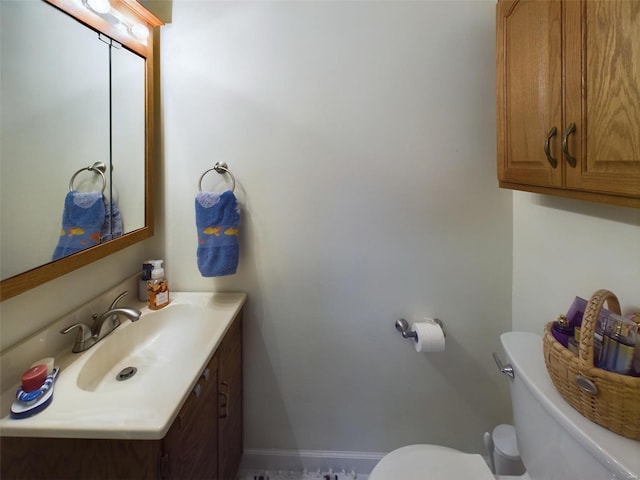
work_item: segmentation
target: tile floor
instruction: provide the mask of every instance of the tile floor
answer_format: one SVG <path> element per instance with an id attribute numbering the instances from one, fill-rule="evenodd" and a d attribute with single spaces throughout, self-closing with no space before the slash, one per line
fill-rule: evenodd
<path id="1" fill-rule="evenodd" d="M 244 473 L 240 478 L 242 480 L 368 480 L 368 475 L 342 471 L 338 472 L 331 471 L 327 472 L 316 471 L 312 472 L 302 471 L 304 472 L 286 471 L 256 471 Z"/>

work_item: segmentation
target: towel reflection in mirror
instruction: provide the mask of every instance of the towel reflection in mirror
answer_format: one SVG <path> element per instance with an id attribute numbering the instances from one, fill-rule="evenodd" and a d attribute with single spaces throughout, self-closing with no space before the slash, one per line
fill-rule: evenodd
<path id="1" fill-rule="evenodd" d="M 64 203 L 62 218 L 62 227 L 57 245 L 53 253 L 52 260 L 56 260 L 122 235 L 123 231 L 122 224 L 122 217 L 116 202 L 107 202 L 101 191 L 87 192 L 74 191 L 67 192 Z"/>

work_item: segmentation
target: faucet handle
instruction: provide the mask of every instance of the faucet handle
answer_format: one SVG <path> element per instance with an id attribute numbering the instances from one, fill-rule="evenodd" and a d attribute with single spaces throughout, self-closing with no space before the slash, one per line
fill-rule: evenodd
<path id="1" fill-rule="evenodd" d="M 89 326 L 84 323 L 80 322 L 69 326 L 60 331 L 61 334 L 66 334 L 75 328 L 78 328 L 79 330 L 77 335 L 83 339 L 91 335 L 91 330 Z"/>
<path id="2" fill-rule="evenodd" d="M 114 300 L 109 308 L 109 310 L 115 309 L 117 305 L 121 299 L 128 295 L 129 292 L 128 291 L 124 291 L 115 298 L 117 299 Z"/>
<path id="3" fill-rule="evenodd" d="M 78 330 L 72 352 L 77 353 L 83 351 L 85 348 L 85 343 L 92 338 L 92 332 L 90 327 L 84 323 L 80 322 L 69 326 L 60 331 L 61 334 L 66 334 L 73 330 L 73 329 L 77 328 Z"/>

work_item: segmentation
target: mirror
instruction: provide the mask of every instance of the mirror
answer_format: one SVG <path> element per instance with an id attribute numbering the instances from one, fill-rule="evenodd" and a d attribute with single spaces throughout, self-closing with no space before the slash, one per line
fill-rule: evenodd
<path id="1" fill-rule="evenodd" d="M 97 3 L 84 0 L 43 0 L 24 2 L 0 2 L 1 93 L 0 154 L 0 271 L 1 275 L 0 300 L 4 300 L 151 236 L 153 229 L 148 173 L 152 156 L 153 82 L 153 38 L 131 35 L 142 25 L 151 30 L 162 23 L 134 0 L 111 0 L 118 10 L 104 0 L 108 10 L 92 11 L 91 6 Z M 63 209 L 69 211 L 65 198 L 71 189 L 88 193 L 83 198 L 104 193 L 104 206 L 98 219 L 104 222 L 90 244 L 76 242 L 76 248 L 60 248 L 82 229 L 75 228 L 63 233 Z M 103 174 L 91 166 L 104 163 Z"/>

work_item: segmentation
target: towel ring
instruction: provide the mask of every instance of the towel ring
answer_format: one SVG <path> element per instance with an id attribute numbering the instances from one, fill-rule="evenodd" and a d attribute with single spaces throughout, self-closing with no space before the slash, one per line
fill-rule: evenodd
<path id="1" fill-rule="evenodd" d="M 235 191 L 236 181 L 234 175 L 230 171 L 226 162 L 222 161 L 216 163 L 213 167 L 205 171 L 200 178 L 198 184 L 199 192 L 202 192 L 202 181 L 205 176 L 210 172 L 214 170 L 220 174 L 227 174 L 231 177 L 232 181 L 232 185 L 231 192 Z"/>
<path id="2" fill-rule="evenodd" d="M 91 171 L 100 175 L 102 179 L 103 185 L 102 189 L 102 193 L 104 193 L 106 186 L 106 180 L 105 175 L 106 167 L 105 163 L 101 162 L 96 162 L 92 165 L 87 167 L 82 168 L 75 172 L 71 179 L 69 183 L 69 190 L 73 192 L 73 184 L 75 179 L 78 174 L 84 171 Z"/>

